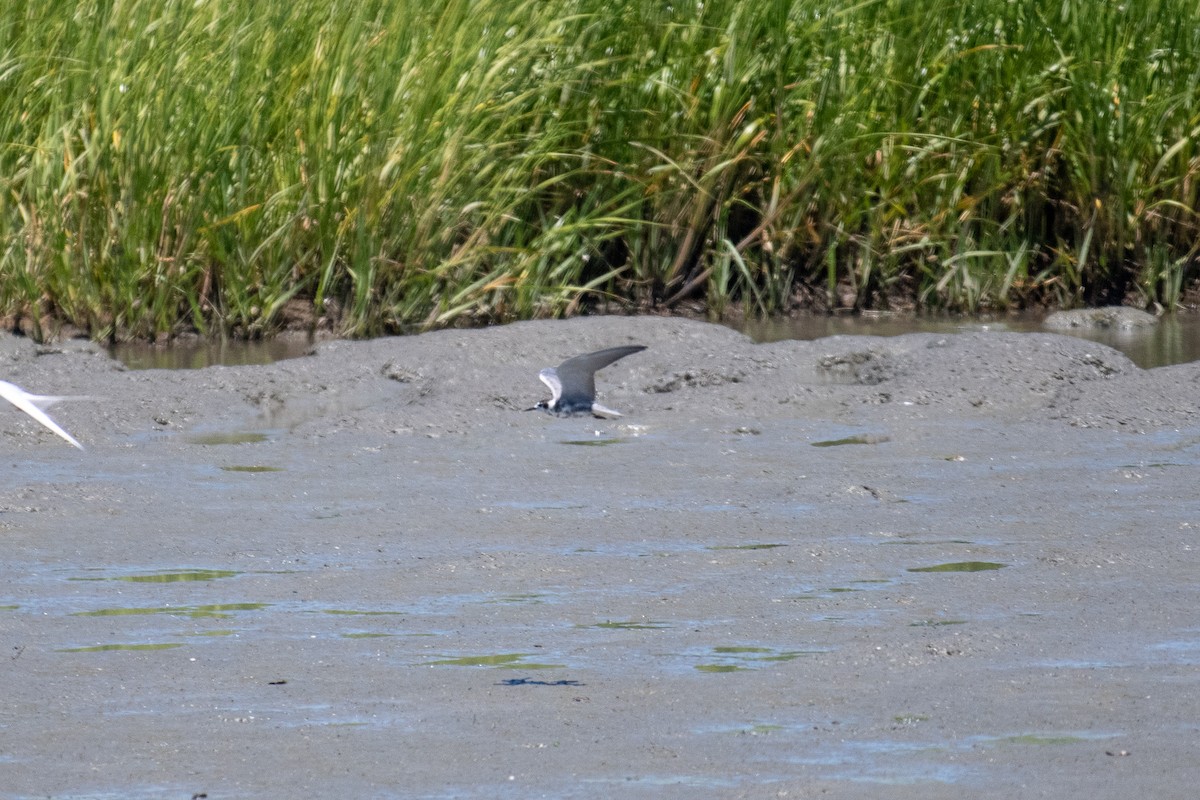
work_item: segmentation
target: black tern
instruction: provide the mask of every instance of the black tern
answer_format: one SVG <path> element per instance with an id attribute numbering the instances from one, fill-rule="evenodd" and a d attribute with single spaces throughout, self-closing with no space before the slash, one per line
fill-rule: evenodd
<path id="1" fill-rule="evenodd" d="M 555 368 L 546 368 L 540 371 L 539 378 L 551 389 L 552 397 L 547 401 L 541 401 L 526 411 L 541 410 L 560 416 L 588 413 L 599 418 L 623 416 L 618 412 L 595 403 L 595 373 L 604 367 L 628 355 L 645 350 L 647 346 L 631 345 L 611 348 L 570 358 Z"/>
<path id="2" fill-rule="evenodd" d="M 84 449 L 82 445 L 48 416 L 44 410 L 60 400 L 69 399 L 63 396 L 46 396 L 31 394 L 10 382 L 0 381 L 0 396 L 53 432 L 80 450 Z"/>

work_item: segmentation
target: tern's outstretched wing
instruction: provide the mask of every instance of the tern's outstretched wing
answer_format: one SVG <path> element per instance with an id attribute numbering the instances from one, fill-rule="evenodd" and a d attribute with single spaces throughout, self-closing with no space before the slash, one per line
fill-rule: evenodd
<path id="1" fill-rule="evenodd" d="M 53 432 L 77 448 L 84 450 L 82 445 L 48 416 L 43 410 L 62 398 L 54 396 L 46 396 L 30 394 L 12 383 L 0 381 L 0 396 Z"/>
<path id="2" fill-rule="evenodd" d="M 641 345 L 631 345 L 611 348 L 574 357 L 565 361 L 557 367 L 556 373 L 561 385 L 561 394 L 564 405 L 571 406 L 578 405 L 589 409 L 595 397 L 594 375 L 596 371 L 626 356 L 647 349 Z"/>
<path id="3" fill-rule="evenodd" d="M 562 384 L 554 368 L 545 368 L 539 372 L 539 377 L 550 389 L 552 393 L 552 398 L 548 403 L 549 407 L 554 408 L 562 394 Z"/>

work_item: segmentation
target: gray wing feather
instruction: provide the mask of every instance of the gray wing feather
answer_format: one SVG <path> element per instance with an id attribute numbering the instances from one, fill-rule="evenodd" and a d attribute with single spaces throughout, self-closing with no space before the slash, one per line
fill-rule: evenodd
<path id="1" fill-rule="evenodd" d="M 590 406 L 595 396 L 595 372 L 624 357 L 647 348 L 641 345 L 632 345 L 611 348 L 570 358 L 558 366 L 554 371 L 560 384 L 561 396 L 566 404 L 585 403 Z M 543 370 L 542 379 L 546 381 L 545 374 L 548 370 Z"/>

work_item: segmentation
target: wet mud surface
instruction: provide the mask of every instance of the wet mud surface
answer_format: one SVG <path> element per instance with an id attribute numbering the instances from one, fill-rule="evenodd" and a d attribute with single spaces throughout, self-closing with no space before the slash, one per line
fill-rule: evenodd
<path id="1" fill-rule="evenodd" d="M 265 366 L 130 372 L 85 342 L 46 347 L 0 337 L 0 377 L 39 393 L 94 395 L 55 407 L 51 415 L 89 448 L 82 454 L 12 408 L 0 408 L 0 795 L 13 798 L 312 797 L 526 798 L 537 797 L 958 797 L 1190 797 L 1200 776 L 1200 584 L 1196 581 L 1200 525 L 1200 364 L 1142 370 L 1106 346 L 1052 334 L 972 333 L 754 344 L 732 330 L 684 320 L 599 318 L 316 346 L 313 355 Z M 633 342 L 650 346 L 599 373 L 600 401 L 627 414 L 613 422 L 521 412 L 545 394 L 536 372 L 574 354 Z"/>

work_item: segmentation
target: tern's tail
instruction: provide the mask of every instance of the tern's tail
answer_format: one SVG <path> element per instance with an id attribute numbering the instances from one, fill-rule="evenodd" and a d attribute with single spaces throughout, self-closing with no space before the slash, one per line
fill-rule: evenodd
<path id="1" fill-rule="evenodd" d="M 622 413 L 606 407 L 597 402 L 593 402 L 591 411 L 594 416 L 601 418 L 618 418 L 623 416 Z"/>

